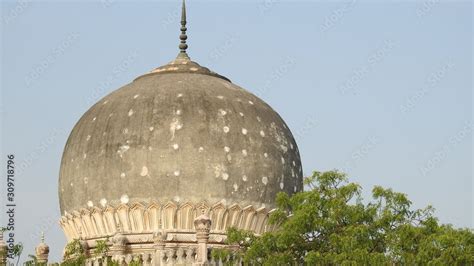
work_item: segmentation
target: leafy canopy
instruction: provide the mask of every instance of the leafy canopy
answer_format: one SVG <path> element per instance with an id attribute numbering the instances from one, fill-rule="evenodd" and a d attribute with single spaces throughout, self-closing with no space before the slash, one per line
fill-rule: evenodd
<path id="1" fill-rule="evenodd" d="M 279 193 L 276 200 L 278 209 L 270 215 L 270 223 L 279 225 L 278 230 L 256 237 L 251 233 L 232 228 L 228 230 L 228 242 L 238 248 L 223 250 L 216 250 L 212 253 L 215 258 L 240 259 L 251 265 L 384 265 L 474 265 L 474 233 L 467 229 L 455 229 L 449 225 L 441 225 L 433 215 L 434 209 L 430 206 L 423 209 L 411 209 L 412 204 L 404 194 L 380 187 L 375 187 L 372 192 L 372 201 L 364 204 L 361 194 L 361 186 L 348 182 L 345 174 L 337 171 L 328 172 L 315 172 L 305 180 L 307 191 L 297 193 L 290 197 L 284 193 Z"/>
<path id="2" fill-rule="evenodd" d="M 80 240 L 78 239 L 74 239 L 74 240 L 68 243 L 65 248 L 63 259 L 63 263 L 61 263 L 61 265 L 66 266 L 72 266 L 85 265 L 86 258 L 85 254 L 85 250 Z"/>

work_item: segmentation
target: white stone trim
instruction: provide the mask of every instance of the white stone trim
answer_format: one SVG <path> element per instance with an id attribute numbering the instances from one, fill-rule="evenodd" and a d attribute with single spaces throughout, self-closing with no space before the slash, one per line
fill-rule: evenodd
<path id="1" fill-rule="evenodd" d="M 68 241 L 80 238 L 86 240 L 110 237 L 118 233 L 117 226 L 127 237 L 132 245 L 137 236 L 146 236 L 148 242 L 152 242 L 152 233 L 159 231 L 167 231 L 169 237 L 175 235 L 180 241 L 184 241 L 183 237 L 187 234 L 195 234 L 193 222 L 195 218 L 202 214 L 208 215 L 212 221 L 210 235 L 210 241 L 221 239 L 220 235 L 225 237 L 226 230 L 231 227 L 252 231 L 256 234 L 274 230 L 274 226 L 267 225 L 269 213 L 273 211 L 264 207 L 258 208 L 252 205 L 242 206 L 235 204 L 228 206 L 221 202 L 211 205 L 206 202 L 195 203 L 191 202 L 178 203 L 171 201 L 161 203 L 154 201 L 147 202 L 132 202 L 115 206 L 107 205 L 103 208 L 98 207 L 84 208 L 65 214 L 59 221 Z"/>

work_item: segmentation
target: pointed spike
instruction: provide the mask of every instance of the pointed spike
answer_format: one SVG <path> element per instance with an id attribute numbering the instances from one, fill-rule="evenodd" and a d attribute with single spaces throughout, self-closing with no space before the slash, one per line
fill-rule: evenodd
<path id="1" fill-rule="evenodd" d="M 179 46 L 180 52 L 178 56 L 178 58 L 189 58 L 186 52 L 186 51 L 188 47 L 186 40 L 187 40 L 187 36 L 186 31 L 187 31 L 186 24 L 187 24 L 186 17 L 186 7 L 185 0 L 182 1 L 182 6 L 181 25 L 180 44 Z"/>
<path id="2" fill-rule="evenodd" d="M 183 25 L 183 23 L 186 24 L 186 9 L 185 0 L 183 0 L 182 3 L 182 14 L 181 21 Z"/>

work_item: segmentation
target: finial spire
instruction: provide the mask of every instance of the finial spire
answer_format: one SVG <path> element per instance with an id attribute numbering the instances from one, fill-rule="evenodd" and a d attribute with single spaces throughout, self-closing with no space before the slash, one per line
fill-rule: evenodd
<path id="1" fill-rule="evenodd" d="M 181 42 L 179 46 L 180 52 L 178 56 L 178 58 L 189 58 L 186 52 L 188 46 L 186 42 L 187 38 L 187 34 L 186 33 L 187 29 L 186 24 L 187 24 L 186 17 L 186 7 L 185 0 L 183 0 L 182 5 L 181 25 L 181 31 L 180 38 Z"/>
<path id="2" fill-rule="evenodd" d="M 41 243 L 44 243 L 45 239 L 44 232 L 41 232 Z"/>

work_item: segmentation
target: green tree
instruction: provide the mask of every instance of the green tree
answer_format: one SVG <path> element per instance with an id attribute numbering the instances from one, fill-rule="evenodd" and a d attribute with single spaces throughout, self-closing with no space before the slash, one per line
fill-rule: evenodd
<path id="1" fill-rule="evenodd" d="M 37 264 L 38 263 L 37 261 L 37 257 L 33 255 L 29 254 L 31 255 L 28 255 L 29 260 L 25 261 L 24 264 L 26 266 L 33 266 Z"/>
<path id="2" fill-rule="evenodd" d="M 362 190 L 358 184 L 348 182 L 346 175 L 337 171 L 328 172 L 315 172 L 305 180 L 306 191 L 297 193 L 290 197 L 284 193 L 278 193 L 276 201 L 278 209 L 270 215 L 270 223 L 278 225 L 278 229 L 274 232 L 266 233 L 259 237 L 254 237 L 251 233 L 233 229 L 228 230 L 228 243 L 240 247 L 236 249 L 231 249 L 214 251 L 212 255 L 216 258 L 238 258 L 251 265 L 460 265 L 474 265 L 474 234 L 472 230 L 464 229 L 456 229 L 449 225 L 440 225 L 433 215 L 434 209 L 430 206 L 423 209 L 411 209 L 412 204 L 404 194 L 380 187 L 375 187 L 372 192 L 373 199 L 366 204 L 361 196 Z"/>
<path id="3" fill-rule="evenodd" d="M 129 264 L 129 266 L 141 266 L 142 264 L 142 262 L 138 261 L 131 261 Z"/>
<path id="4" fill-rule="evenodd" d="M 63 266 L 76 266 L 85 265 L 86 261 L 85 251 L 82 245 L 80 240 L 76 239 L 66 245 L 63 261 L 61 264 Z M 96 246 L 94 252 L 94 256 L 102 258 L 102 265 L 113 266 L 118 266 L 119 263 L 112 260 L 108 253 L 110 249 L 108 245 L 108 239 L 104 240 L 96 240 Z"/>
<path id="5" fill-rule="evenodd" d="M 20 258 L 22 254 L 24 246 L 21 242 L 12 246 L 14 247 L 11 249 L 11 253 L 12 253 L 14 259 L 16 256 L 17 260 L 16 265 L 20 264 L 19 263 Z M 0 234 L 2 234 L 7 231 L 8 231 L 6 227 L 0 227 Z M 7 255 L 9 251 L 7 249 Z M 6 254 L 1 254 L 4 255 Z"/>
<path id="6" fill-rule="evenodd" d="M 108 243 L 107 245 L 108 240 L 97 240 L 96 242 L 96 246 L 94 251 L 94 255 L 98 257 L 102 258 L 102 261 L 105 261 L 107 257 L 109 250 Z"/>
<path id="7" fill-rule="evenodd" d="M 14 245 L 12 249 L 12 252 L 13 256 L 17 258 L 17 260 L 16 265 L 18 266 L 20 260 L 24 247 L 22 243 L 21 242 L 19 243 Z"/>
<path id="8" fill-rule="evenodd" d="M 25 261 L 23 264 L 23 265 L 28 266 L 45 266 L 48 264 L 44 263 L 39 263 L 37 257 L 34 255 L 30 255 L 32 254 L 28 255 L 29 260 Z"/>
<path id="9" fill-rule="evenodd" d="M 64 256 L 63 257 L 63 261 L 60 265 L 67 266 L 72 266 L 85 265 L 86 258 L 85 253 L 84 247 L 79 239 L 75 239 L 67 244 L 65 248 Z"/>
<path id="10" fill-rule="evenodd" d="M 96 246 L 94 251 L 94 255 L 101 258 L 104 265 L 111 266 L 117 266 L 120 264 L 117 262 L 113 261 L 111 257 L 108 253 L 109 253 L 110 249 L 108 245 L 108 239 L 104 240 L 97 240 L 96 242 Z"/>

